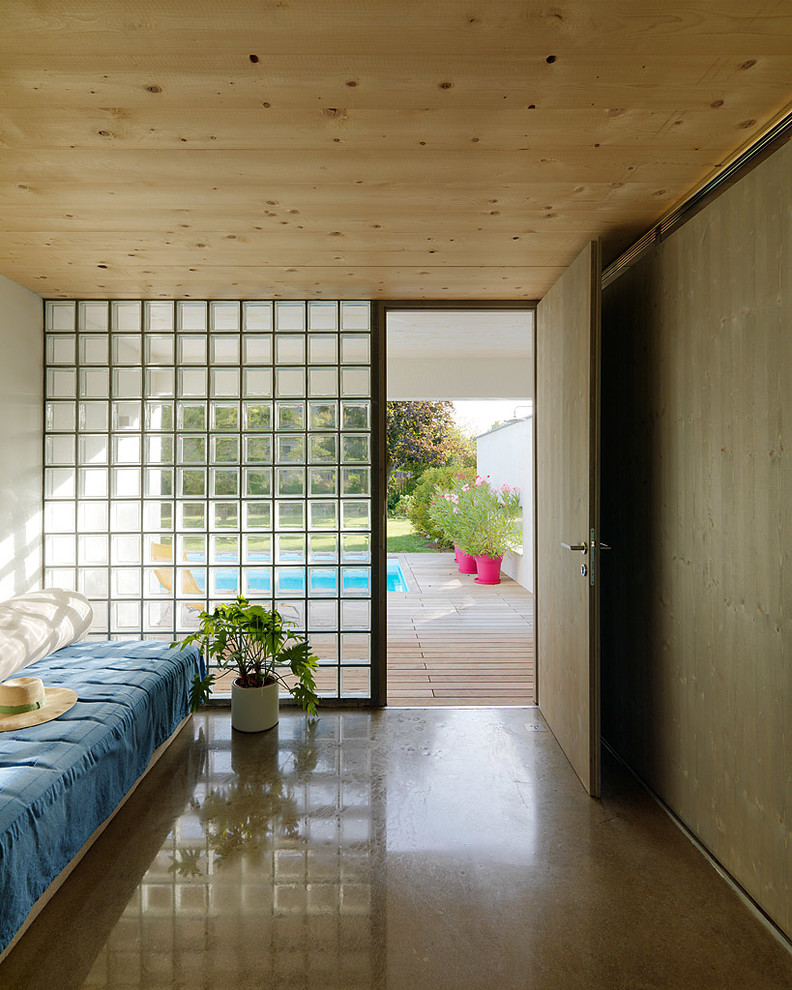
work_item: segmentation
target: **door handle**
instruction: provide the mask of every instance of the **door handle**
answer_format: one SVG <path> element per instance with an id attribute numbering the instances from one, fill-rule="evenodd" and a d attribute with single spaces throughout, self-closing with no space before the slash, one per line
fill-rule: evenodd
<path id="1" fill-rule="evenodd" d="M 580 552 L 585 555 L 588 551 L 588 545 L 584 543 L 582 544 L 570 544 L 562 542 L 561 545 L 562 547 L 571 551 L 575 551 Z"/>

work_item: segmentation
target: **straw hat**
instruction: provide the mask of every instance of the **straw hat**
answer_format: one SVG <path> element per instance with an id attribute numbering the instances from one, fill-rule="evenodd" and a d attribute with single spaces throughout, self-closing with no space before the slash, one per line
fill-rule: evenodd
<path id="1" fill-rule="evenodd" d="M 8 680 L 0 684 L 0 732 L 24 728 L 50 721 L 58 717 L 70 709 L 76 702 L 78 697 L 75 691 L 66 688 L 52 687 L 45 688 L 43 682 L 37 677 L 21 677 Z"/>

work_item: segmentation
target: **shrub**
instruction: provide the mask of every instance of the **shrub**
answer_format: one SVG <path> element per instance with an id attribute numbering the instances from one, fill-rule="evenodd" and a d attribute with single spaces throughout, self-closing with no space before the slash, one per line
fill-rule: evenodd
<path id="1" fill-rule="evenodd" d="M 415 531 L 444 544 L 447 542 L 441 529 L 430 517 L 430 504 L 436 493 L 436 489 L 450 488 L 452 482 L 459 477 L 470 483 L 475 479 L 475 470 L 471 468 L 459 468 L 444 467 L 442 468 L 430 468 L 425 471 L 411 496 L 407 515 Z"/>

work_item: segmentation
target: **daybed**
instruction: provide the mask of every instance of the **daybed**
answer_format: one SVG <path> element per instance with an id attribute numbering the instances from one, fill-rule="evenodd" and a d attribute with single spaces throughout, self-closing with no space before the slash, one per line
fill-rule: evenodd
<path id="1" fill-rule="evenodd" d="M 56 719 L 22 729 L 0 732 L 0 961 L 76 864 L 189 715 L 189 687 L 202 662 L 196 648 L 172 652 L 164 642 L 82 642 L 67 646 L 24 667 L 16 674 L 41 678 L 47 686 L 72 688 L 79 697 L 74 707 Z"/>

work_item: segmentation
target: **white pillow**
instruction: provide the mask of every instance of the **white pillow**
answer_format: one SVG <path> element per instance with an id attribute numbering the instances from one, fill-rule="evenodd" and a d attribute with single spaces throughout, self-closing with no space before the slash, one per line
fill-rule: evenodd
<path id="1" fill-rule="evenodd" d="M 0 604 L 0 681 L 7 679 L 26 666 L 83 637 L 90 627 L 93 619 L 93 612 L 89 601 L 79 593 L 57 588 L 51 588 L 14 597 Z"/>

